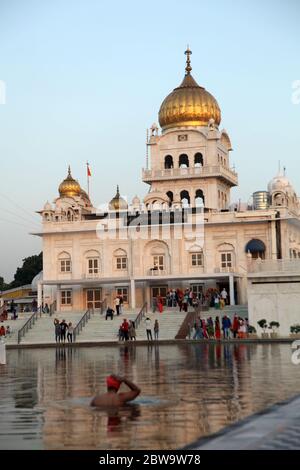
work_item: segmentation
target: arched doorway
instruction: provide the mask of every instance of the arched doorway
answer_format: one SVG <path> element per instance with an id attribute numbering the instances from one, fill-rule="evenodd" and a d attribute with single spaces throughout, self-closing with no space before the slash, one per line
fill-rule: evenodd
<path id="1" fill-rule="evenodd" d="M 173 167 L 173 157 L 171 155 L 167 155 L 166 157 L 165 155 L 164 164 L 164 168 L 167 169 L 172 169 Z"/>
<path id="2" fill-rule="evenodd" d="M 179 168 L 185 168 L 189 167 L 189 162 L 188 155 L 184 154 L 181 154 L 179 157 Z"/>
<path id="3" fill-rule="evenodd" d="M 250 252 L 252 256 L 253 259 L 262 258 L 260 259 L 265 259 L 265 255 L 266 249 L 265 245 L 261 240 L 257 239 L 251 239 L 247 244 L 245 248 L 246 253 Z"/>

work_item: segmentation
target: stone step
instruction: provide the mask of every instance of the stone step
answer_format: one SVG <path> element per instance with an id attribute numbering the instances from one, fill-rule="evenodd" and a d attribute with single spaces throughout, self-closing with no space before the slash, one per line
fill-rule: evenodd
<path id="1" fill-rule="evenodd" d="M 57 313 L 52 316 L 45 314 L 38 318 L 38 319 L 33 326 L 25 335 L 22 339 L 21 344 L 47 343 L 55 343 L 55 334 L 54 319 L 56 318 L 60 321 L 64 319 L 67 323 L 72 322 L 73 326 L 75 327 L 82 317 L 85 312 L 69 312 L 65 313 Z"/>

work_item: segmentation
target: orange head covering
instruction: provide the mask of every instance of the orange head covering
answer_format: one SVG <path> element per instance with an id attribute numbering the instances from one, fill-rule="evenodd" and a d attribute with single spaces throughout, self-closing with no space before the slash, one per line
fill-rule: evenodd
<path id="1" fill-rule="evenodd" d="M 120 387 L 121 383 L 119 380 L 118 380 L 113 376 L 108 376 L 106 379 L 107 387 L 109 388 L 113 388 L 117 390 L 118 391 Z"/>

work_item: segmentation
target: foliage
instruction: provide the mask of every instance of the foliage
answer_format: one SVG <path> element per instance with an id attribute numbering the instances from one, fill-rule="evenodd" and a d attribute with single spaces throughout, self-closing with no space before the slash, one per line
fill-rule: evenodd
<path id="1" fill-rule="evenodd" d="M 14 276 L 14 281 L 10 282 L 9 288 L 13 288 L 28 284 L 30 284 L 35 276 L 42 270 L 43 263 L 42 252 L 38 255 L 34 255 L 23 259 L 23 263 L 22 267 L 17 268 L 17 270 Z"/>
<path id="2" fill-rule="evenodd" d="M 292 325 L 290 328 L 290 332 L 293 333 L 297 334 L 300 333 L 300 324 L 294 324 L 296 325 Z"/>
<path id="3" fill-rule="evenodd" d="M 254 326 L 250 325 L 249 325 L 248 329 L 248 333 L 256 333 L 256 328 Z"/>
<path id="4" fill-rule="evenodd" d="M 274 330 L 272 331 L 275 332 L 275 330 L 279 328 L 280 324 L 280 323 L 275 321 L 271 321 L 269 324 L 269 329 L 270 329 Z"/>
<path id="5" fill-rule="evenodd" d="M 265 332 L 268 327 L 268 325 L 266 319 L 262 319 L 257 322 L 258 324 L 264 331 Z"/>
<path id="6" fill-rule="evenodd" d="M 5 282 L 3 277 L 0 276 L 0 291 L 2 291 L 8 289 L 9 287 Z"/>

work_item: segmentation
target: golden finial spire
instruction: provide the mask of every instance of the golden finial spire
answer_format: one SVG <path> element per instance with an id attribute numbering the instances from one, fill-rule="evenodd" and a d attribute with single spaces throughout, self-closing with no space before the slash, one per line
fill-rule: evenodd
<path id="1" fill-rule="evenodd" d="M 117 185 L 117 191 L 116 196 L 119 197 L 120 196 L 119 189 L 119 185 Z"/>
<path id="2" fill-rule="evenodd" d="M 69 164 L 68 167 L 68 177 L 71 177 L 71 169 Z"/>
<path id="3" fill-rule="evenodd" d="M 193 52 L 189 49 L 189 45 L 187 45 L 187 50 L 185 52 L 186 57 L 187 55 L 186 64 L 186 68 L 185 66 L 186 74 L 186 75 L 190 75 L 190 73 L 192 69 L 190 61 L 190 56 L 192 53 Z"/>

